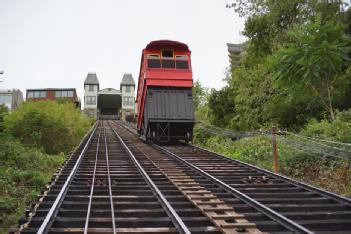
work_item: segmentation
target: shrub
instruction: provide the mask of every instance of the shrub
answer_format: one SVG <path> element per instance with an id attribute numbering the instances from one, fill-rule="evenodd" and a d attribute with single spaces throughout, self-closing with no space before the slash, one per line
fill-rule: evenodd
<path id="1" fill-rule="evenodd" d="M 0 132 L 2 132 L 4 128 L 3 125 L 4 119 L 7 114 L 8 114 L 8 110 L 7 106 L 3 105 L 0 105 Z"/>
<path id="2" fill-rule="evenodd" d="M 51 101 L 42 101 L 40 102 L 26 102 L 9 115 L 5 117 L 4 127 L 6 132 L 17 138 L 23 143 L 28 146 L 33 146 L 41 148 L 47 153 L 52 154 L 56 154 L 62 152 L 68 152 L 77 144 L 88 129 L 90 125 L 89 119 L 78 110 L 74 106 L 72 103 L 59 103 Z"/>
<path id="3" fill-rule="evenodd" d="M 301 133 L 306 135 L 320 138 L 344 142 L 351 142 L 351 109 L 348 110 L 336 113 L 336 116 L 334 121 L 323 120 L 319 122 L 314 119 L 309 122 Z"/>
<path id="4" fill-rule="evenodd" d="M 45 154 L 36 149 L 22 146 L 19 141 L 3 134 L 0 137 L 0 221 L 0 233 L 7 233 L 6 229 L 16 224 L 21 215 L 23 216 L 24 209 L 33 201 L 40 190 L 50 179 L 52 174 L 60 164 L 62 164 L 65 158 L 63 154 L 53 156 Z"/>

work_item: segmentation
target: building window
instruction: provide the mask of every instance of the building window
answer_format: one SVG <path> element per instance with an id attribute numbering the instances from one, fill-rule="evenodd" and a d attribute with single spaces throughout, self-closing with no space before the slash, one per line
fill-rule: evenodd
<path id="1" fill-rule="evenodd" d="M 86 104 L 89 105 L 96 105 L 96 97 L 94 96 L 87 96 Z"/>
<path id="2" fill-rule="evenodd" d="M 46 98 L 47 96 L 47 92 L 45 91 L 31 91 L 29 92 L 28 93 L 28 98 Z"/>
<path id="3" fill-rule="evenodd" d="M 124 97 L 123 100 L 123 106 L 133 106 L 133 102 L 134 98 L 132 97 Z"/>
<path id="4" fill-rule="evenodd" d="M 28 91 L 27 94 L 27 98 L 46 98 L 46 91 Z"/>
<path id="5" fill-rule="evenodd" d="M 55 97 L 58 98 L 62 98 L 60 97 L 64 98 L 69 97 L 73 97 L 74 93 L 72 90 L 58 90 L 60 91 L 55 91 Z"/>
<path id="6" fill-rule="evenodd" d="M 131 86 L 125 86 L 125 91 L 126 93 L 130 93 L 131 91 Z"/>
<path id="7" fill-rule="evenodd" d="M 175 68 L 174 54 L 172 50 L 162 50 L 162 58 L 161 62 L 162 68 Z"/>
<path id="8" fill-rule="evenodd" d="M 94 85 L 88 85 L 88 90 L 90 91 L 94 91 Z"/>
<path id="9" fill-rule="evenodd" d="M 162 55 L 161 60 L 159 55 L 149 54 L 147 56 L 147 62 L 148 68 L 154 68 L 175 69 L 189 69 L 189 59 L 188 55 L 174 55 L 174 52 L 171 50 L 162 50 L 161 55 Z"/>
<path id="10" fill-rule="evenodd" d="M 189 69 L 188 58 L 188 56 L 186 55 L 176 55 L 176 69 Z"/>
<path id="11" fill-rule="evenodd" d="M 148 68 L 161 68 L 161 66 L 160 55 L 154 54 L 148 54 L 147 57 Z"/>

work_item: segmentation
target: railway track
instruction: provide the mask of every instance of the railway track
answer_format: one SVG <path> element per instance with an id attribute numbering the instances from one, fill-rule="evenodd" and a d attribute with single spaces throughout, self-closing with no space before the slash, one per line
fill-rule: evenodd
<path id="1" fill-rule="evenodd" d="M 27 223 L 19 230 L 24 233 L 128 233 L 132 232 L 149 233 L 157 232 L 162 233 L 312 233 L 349 233 L 351 229 L 351 204 L 350 200 L 290 180 L 252 166 L 235 161 L 202 149 L 187 145 L 169 146 L 160 146 L 152 144 L 146 144 L 123 126 L 116 122 L 100 121 L 72 155 L 47 191 L 34 208 Z"/>
<path id="2" fill-rule="evenodd" d="M 106 121 L 98 123 L 89 136 L 82 143 L 68 161 L 49 189 L 41 199 L 32 212 L 27 223 L 20 229 L 20 233 L 129 233 L 133 232 L 144 233 L 220 233 L 219 229 L 177 190 L 160 172 L 156 167 L 141 158 L 130 153 L 108 125 Z"/>
<path id="3" fill-rule="evenodd" d="M 160 150 L 167 159 L 176 161 L 180 164 L 188 167 L 202 175 L 209 181 L 217 185 L 219 187 L 208 187 L 211 192 L 219 197 L 224 196 L 220 187 L 245 203 L 236 203 L 231 199 L 223 198 L 224 201 L 233 206 L 239 212 L 244 215 L 249 222 L 255 223 L 259 230 L 267 232 L 284 231 L 280 229 L 272 229 L 272 225 L 269 220 L 264 220 L 263 213 L 275 220 L 290 231 L 310 233 L 351 233 L 351 200 L 347 198 L 322 190 L 277 174 L 273 173 L 239 161 L 234 160 L 204 149 L 190 145 L 181 144 L 174 146 L 160 146 L 152 143 L 152 147 Z M 278 218 L 271 214 L 272 211 L 278 215 Z M 246 209 L 248 205 L 253 209 Z M 128 131 L 134 131 L 129 128 Z"/>

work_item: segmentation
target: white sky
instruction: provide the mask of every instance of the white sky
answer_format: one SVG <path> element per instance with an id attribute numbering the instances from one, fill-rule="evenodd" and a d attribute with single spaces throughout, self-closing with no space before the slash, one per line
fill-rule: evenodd
<path id="1" fill-rule="evenodd" d="M 223 86 L 224 70 L 229 65 L 229 61 L 226 43 L 242 43 L 245 39 L 240 33 L 243 29 L 244 19 L 238 17 L 233 10 L 224 7 L 231 0 L 149 0 L 145 1 L 97 0 L 0 0 L 0 71 L 5 70 L 4 75 L 0 75 L 0 89 L 17 88 L 21 89 L 24 95 L 26 89 L 35 88 L 77 88 L 79 96 L 83 99 L 83 82 L 88 72 L 96 72 L 100 82 L 100 88 L 110 87 L 119 89 L 119 84 L 124 72 L 132 73 L 137 83 L 139 70 L 141 51 L 150 41 L 164 39 L 177 40 L 188 44 L 192 52 L 192 60 L 194 79 L 199 79 L 204 86 L 216 88 Z"/>

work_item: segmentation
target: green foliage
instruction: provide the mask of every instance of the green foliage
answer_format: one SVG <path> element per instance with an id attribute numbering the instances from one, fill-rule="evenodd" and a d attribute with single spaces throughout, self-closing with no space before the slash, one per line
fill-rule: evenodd
<path id="1" fill-rule="evenodd" d="M 88 129 L 90 125 L 90 120 L 70 103 L 65 102 L 60 104 L 56 102 L 48 101 L 42 102 L 26 102 L 23 104 L 9 115 L 5 117 L 5 131 L 11 135 L 19 139 L 23 143 L 28 146 L 33 146 L 41 148 L 46 152 L 50 154 L 56 154 L 62 152 L 68 152 L 77 144 Z"/>
<path id="2" fill-rule="evenodd" d="M 332 120 L 335 110 L 348 110 L 351 106 L 351 65 L 350 61 L 351 51 L 351 40 L 348 34 L 351 16 L 351 9 L 345 12 L 341 9 L 342 1 L 324 1 L 284 0 L 278 1 L 272 0 L 258 1 L 238 0 L 229 6 L 246 18 L 243 34 L 249 39 L 245 44 L 241 66 L 233 68 L 230 75 L 225 79 L 227 85 L 220 90 L 211 92 L 208 102 L 207 114 L 210 123 L 218 126 L 240 130 L 251 130 L 276 124 L 280 127 L 297 130 L 302 128 L 312 117 L 319 121 L 329 115 Z"/>
<path id="3" fill-rule="evenodd" d="M 206 101 L 206 91 L 207 91 L 202 85 L 200 81 L 201 80 L 196 80 L 193 85 L 192 91 L 193 101 L 195 111 L 204 106 L 204 105 Z"/>
<path id="4" fill-rule="evenodd" d="M 29 206 L 41 189 L 50 179 L 52 174 L 60 164 L 62 164 L 65 158 L 64 154 L 56 155 L 47 155 L 36 149 L 32 148 L 24 147 L 16 140 L 2 134 L 0 137 L 0 199 L 0 233 L 6 233 L 8 228 L 15 225 L 20 216 L 23 216 L 24 209 Z"/>
<path id="5" fill-rule="evenodd" d="M 279 80 L 284 82 L 284 86 L 290 86 L 291 89 L 305 90 L 313 93 L 318 96 L 326 109 L 330 114 L 331 119 L 334 119 L 332 100 L 334 85 L 337 81 L 338 76 L 345 66 L 350 61 L 349 54 L 351 51 L 351 42 L 349 38 L 345 36 L 342 23 L 330 22 L 322 25 L 320 19 L 315 21 L 295 28 L 288 33 L 288 37 L 289 41 L 282 46 L 275 54 L 272 68 L 273 76 Z"/>
<path id="6" fill-rule="evenodd" d="M 275 93 L 275 91 L 272 85 L 272 80 L 264 65 L 258 65 L 251 68 L 252 69 L 243 68 L 239 68 L 233 71 L 232 77 L 228 82 L 230 87 L 235 89 L 236 96 L 234 97 L 235 107 L 235 118 L 231 120 L 231 124 L 230 126 L 236 129 L 245 130 L 256 129 L 264 126 L 267 121 L 267 115 L 264 113 L 266 108 L 267 103 Z"/>
<path id="7" fill-rule="evenodd" d="M 217 91 L 213 89 L 212 89 L 208 100 L 209 114 L 210 122 L 218 126 L 225 126 L 229 125 L 231 120 L 234 118 L 235 112 L 234 95 L 235 97 L 234 91 L 229 87 L 225 87 L 221 89 L 223 90 Z"/>
<path id="8" fill-rule="evenodd" d="M 3 105 L 0 105 L 0 133 L 4 130 L 4 126 L 3 125 L 5 116 L 8 115 L 8 111 L 9 113 L 7 106 Z"/>
<path id="9" fill-rule="evenodd" d="M 346 142 L 351 143 L 351 109 L 347 111 L 337 112 L 336 117 L 334 121 L 322 120 L 319 123 L 317 120 L 313 119 L 309 122 L 303 130 L 302 134 L 313 137 L 317 137 L 323 139 L 327 139 L 336 141 L 341 142 Z"/>

